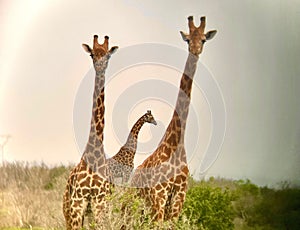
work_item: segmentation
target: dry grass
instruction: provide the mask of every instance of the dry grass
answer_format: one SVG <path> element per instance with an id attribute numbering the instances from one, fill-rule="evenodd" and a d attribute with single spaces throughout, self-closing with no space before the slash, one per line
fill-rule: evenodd
<path id="1" fill-rule="evenodd" d="M 67 176 L 69 172 L 69 168 L 64 166 L 56 167 L 52 169 L 43 164 L 13 163 L 5 163 L 0 169 L 0 228 L 9 227 L 13 227 L 32 228 L 32 226 L 37 226 L 42 228 L 55 229 L 59 229 L 64 228 L 64 219 L 62 213 L 62 196 Z"/>
<path id="2" fill-rule="evenodd" d="M 61 166 L 50 168 L 44 164 L 33 164 L 16 162 L 18 163 L 6 163 L 0 167 L 0 229 L 19 229 L 23 228 L 30 229 L 65 229 L 65 222 L 62 211 L 62 197 L 67 179 L 70 171 L 73 166 Z M 112 230 L 117 229 L 168 229 L 174 223 L 164 223 L 158 227 L 150 218 L 150 211 L 146 206 L 143 200 L 136 197 L 134 189 L 115 187 L 113 194 L 107 197 L 109 203 L 108 214 L 105 218 L 102 229 Z M 198 226 L 192 225 L 190 220 L 183 215 L 179 222 L 175 224 L 174 229 L 207 229 Z M 89 226 L 85 225 L 85 229 L 91 227 L 96 227 L 93 223 Z"/>
<path id="3" fill-rule="evenodd" d="M 18 229 L 22 228 L 33 229 L 65 229 L 65 222 L 62 211 L 62 197 L 69 172 L 72 167 L 59 166 L 51 169 L 44 164 L 31 164 L 17 162 L 19 163 L 7 163 L 0 168 L 0 229 Z M 126 188 L 115 187 L 113 194 L 106 198 L 109 200 L 108 214 L 102 228 L 114 230 L 126 226 L 126 229 L 153 229 L 150 219 L 149 210 L 146 206 L 143 200 L 136 197 L 135 193 L 132 189 Z M 85 228 L 94 227 L 92 222 L 89 227 L 85 222 Z"/>

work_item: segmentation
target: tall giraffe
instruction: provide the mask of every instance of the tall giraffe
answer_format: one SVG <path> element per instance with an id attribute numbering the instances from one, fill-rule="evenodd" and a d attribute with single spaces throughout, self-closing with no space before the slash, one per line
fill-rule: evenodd
<path id="1" fill-rule="evenodd" d="M 132 181 L 132 185 L 139 188 L 138 191 L 140 196 L 144 197 L 152 209 L 153 219 L 160 222 L 164 220 L 168 220 L 177 219 L 181 211 L 186 194 L 188 173 L 189 173 L 186 157 L 186 153 L 184 145 L 184 138 L 191 97 L 192 84 L 196 69 L 199 56 L 202 52 L 203 46 L 206 41 L 211 39 L 217 34 L 215 30 L 204 33 L 206 21 L 205 17 L 201 17 L 201 23 L 199 27 L 194 26 L 193 17 L 188 17 L 189 34 L 181 32 L 183 40 L 187 42 L 189 53 L 181 80 L 180 84 L 180 88 L 174 112 L 172 118 L 160 143 L 156 150 L 138 167 L 133 176 Z"/>
<path id="2" fill-rule="evenodd" d="M 105 112 L 104 99 L 105 71 L 106 71 L 110 57 L 116 51 L 118 47 L 115 46 L 109 49 L 109 37 L 105 35 L 104 44 L 98 44 L 98 36 L 94 34 L 93 49 L 85 44 L 82 45 L 85 51 L 89 53 L 92 58 L 95 71 L 96 71 L 93 97 L 92 118 L 91 118 L 89 138 L 85 150 L 79 163 L 70 173 L 67 183 L 63 199 L 63 212 L 65 217 L 67 229 L 81 229 L 83 225 L 84 214 L 89 203 L 89 205 L 94 215 L 95 221 L 99 224 L 103 217 L 103 213 L 106 206 L 105 195 L 110 192 L 110 186 L 107 169 L 107 162 L 104 151 L 103 141 L 104 119 L 104 110 Z"/>
<path id="3" fill-rule="evenodd" d="M 142 127 L 146 122 L 152 124 L 157 125 L 157 123 L 152 115 L 150 110 L 148 110 L 143 116 L 139 118 L 132 128 L 127 139 L 126 143 L 120 148 L 119 152 L 107 161 L 112 177 L 113 182 L 116 183 L 116 179 L 121 177 L 122 179 L 121 183 L 123 184 L 128 182 L 131 173 L 134 167 L 134 157 L 136 152 L 138 135 Z"/>

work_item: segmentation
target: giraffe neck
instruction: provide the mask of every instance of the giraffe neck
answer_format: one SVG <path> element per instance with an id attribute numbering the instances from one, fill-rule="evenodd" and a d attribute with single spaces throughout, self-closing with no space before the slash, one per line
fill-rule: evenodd
<path id="1" fill-rule="evenodd" d="M 138 135 L 142 127 L 145 123 L 146 122 L 144 116 L 142 116 L 134 125 L 131 130 L 126 142 L 124 146 L 122 147 L 129 149 L 133 154 L 133 158 L 134 156 L 135 151 L 136 153 L 137 143 Z"/>
<path id="2" fill-rule="evenodd" d="M 106 69 L 108 65 L 109 55 L 105 55 L 100 61 L 94 62 L 94 66 L 96 71 L 94 87 L 93 98 L 92 116 L 90 125 L 90 129 L 88 141 L 84 154 L 83 159 L 88 163 L 89 167 L 93 169 L 101 172 L 106 170 L 101 166 L 105 166 L 106 160 L 104 150 L 103 140 L 104 122 L 104 115 L 105 111 L 104 98 L 105 74 Z"/>
<path id="3" fill-rule="evenodd" d="M 184 138 L 187 116 L 188 116 L 192 85 L 197 65 L 198 57 L 191 54 L 189 54 L 186 63 L 184 72 L 181 79 L 179 92 L 173 116 L 159 145 L 156 149 L 137 169 L 134 174 L 132 181 L 132 185 L 142 188 L 152 186 L 170 179 L 177 173 L 182 170 L 187 174 L 188 172 L 186 155 L 184 145 Z M 156 178 L 156 173 L 161 171 L 162 172 L 168 172 L 167 176 L 159 173 Z M 145 179 L 149 174 L 149 179 Z M 145 177 L 142 175 L 148 175 Z"/>
<path id="4" fill-rule="evenodd" d="M 191 99 L 191 93 L 193 80 L 196 70 L 199 57 L 189 53 L 185 66 L 184 72 L 181 79 L 180 83 L 180 87 L 178 95 L 174 112 L 171 120 L 165 133 L 165 138 L 172 132 L 177 136 L 176 141 L 172 144 L 178 145 L 180 140 L 182 144 L 184 141 L 184 135 L 186 127 L 186 123 L 189 111 L 189 107 Z"/>
<path id="5" fill-rule="evenodd" d="M 93 97 L 93 106 L 92 111 L 91 126 L 89 138 L 95 132 L 98 139 L 102 142 L 103 142 L 103 138 L 104 124 L 105 123 L 104 118 L 105 111 L 104 96 L 105 72 L 104 74 L 104 70 L 103 73 L 97 73 L 95 79 L 95 83 Z"/>

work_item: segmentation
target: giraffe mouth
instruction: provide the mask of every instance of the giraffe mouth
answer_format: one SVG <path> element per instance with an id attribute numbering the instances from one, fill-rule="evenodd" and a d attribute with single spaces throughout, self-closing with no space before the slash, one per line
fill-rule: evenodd
<path id="1" fill-rule="evenodd" d="M 155 125 L 157 125 L 157 122 L 155 121 L 150 122 Z"/>

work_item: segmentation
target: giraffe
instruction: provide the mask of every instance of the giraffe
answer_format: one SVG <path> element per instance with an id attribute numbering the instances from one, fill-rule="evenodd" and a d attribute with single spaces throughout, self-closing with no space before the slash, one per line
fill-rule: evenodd
<path id="1" fill-rule="evenodd" d="M 93 97 L 92 117 L 91 119 L 89 136 L 88 141 L 80 161 L 76 167 L 70 172 L 63 198 L 63 212 L 65 217 L 67 230 L 81 229 L 84 221 L 84 214 L 88 205 L 89 205 L 94 215 L 95 220 L 97 223 L 101 223 L 101 217 L 106 207 L 105 195 L 110 192 L 110 185 L 108 176 L 106 159 L 104 151 L 103 140 L 104 118 L 104 110 L 105 112 L 104 100 L 105 71 L 106 71 L 110 57 L 119 48 L 115 46 L 109 49 L 109 37 L 105 36 L 103 45 L 98 43 L 98 36 L 94 34 L 93 45 L 93 49 L 85 44 L 82 45 L 85 51 L 89 53 L 93 61 L 93 65 L 96 73 L 95 78 Z"/>
<path id="2" fill-rule="evenodd" d="M 126 142 L 120 149 L 118 153 L 113 156 L 113 157 L 108 159 L 108 164 L 114 185 L 116 182 L 117 177 L 121 177 L 122 179 L 121 183 L 123 184 L 128 182 L 129 178 L 134 167 L 134 157 L 136 152 L 138 135 L 142 127 L 146 122 L 152 124 L 157 125 L 157 123 L 151 113 L 151 110 L 149 110 L 142 116 L 141 116 L 133 126 L 128 137 Z"/>
<path id="3" fill-rule="evenodd" d="M 138 194 L 145 199 L 152 209 L 153 220 L 159 222 L 166 220 L 176 220 L 179 216 L 185 199 L 187 187 L 187 180 L 189 172 L 184 144 L 184 138 L 191 97 L 193 78 L 195 74 L 199 57 L 202 52 L 204 43 L 208 40 L 212 39 L 216 34 L 216 30 L 205 33 L 206 18 L 201 16 L 201 22 L 199 27 L 195 27 L 192 15 L 188 19 L 189 34 L 180 31 L 183 40 L 187 42 L 189 52 L 185 67 L 180 83 L 180 87 L 173 116 L 157 148 L 136 170 L 131 181 L 131 185 L 138 188 Z"/>

